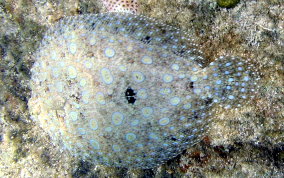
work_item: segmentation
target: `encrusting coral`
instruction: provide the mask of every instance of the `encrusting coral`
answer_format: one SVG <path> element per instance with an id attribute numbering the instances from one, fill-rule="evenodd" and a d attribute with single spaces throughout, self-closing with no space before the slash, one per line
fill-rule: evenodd
<path id="1" fill-rule="evenodd" d="M 133 13 L 137 13 L 138 9 L 138 0 L 102 0 L 102 2 L 106 8 L 107 8 L 108 12 L 124 12 Z"/>

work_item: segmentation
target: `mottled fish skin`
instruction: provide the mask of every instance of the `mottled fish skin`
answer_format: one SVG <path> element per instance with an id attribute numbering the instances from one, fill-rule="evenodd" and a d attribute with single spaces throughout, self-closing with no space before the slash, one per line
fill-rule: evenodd
<path id="1" fill-rule="evenodd" d="M 200 141 L 206 133 L 214 112 L 214 105 L 222 105 L 226 108 L 232 108 L 244 105 L 255 93 L 257 74 L 253 69 L 250 64 L 239 58 L 227 56 L 223 56 L 204 68 L 203 60 L 207 60 L 188 34 L 170 26 L 158 23 L 151 19 L 138 15 L 119 13 L 105 13 L 107 14 L 87 15 L 66 18 L 62 20 L 46 33 L 40 47 L 35 55 L 35 63 L 32 69 L 32 80 L 31 84 L 32 96 L 29 102 L 29 107 L 32 118 L 49 134 L 55 143 L 59 143 L 74 155 L 86 159 L 90 159 L 96 163 L 110 166 L 121 167 L 152 168 L 176 156 L 187 148 Z"/>

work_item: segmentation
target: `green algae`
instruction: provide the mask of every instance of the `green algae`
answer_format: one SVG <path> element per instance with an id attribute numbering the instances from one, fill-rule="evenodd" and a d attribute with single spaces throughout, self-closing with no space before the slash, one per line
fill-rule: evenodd
<path id="1" fill-rule="evenodd" d="M 226 8 L 232 8 L 236 6 L 240 1 L 241 0 L 217 0 L 217 4 L 221 7 Z"/>
<path id="2" fill-rule="evenodd" d="M 21 159 L 26 157 L 28 152 L 28 150 L 24 147 L 25 141 L 23 137 L 23 134 L 27 132 L 26 130 L 22 130 L 14 129 L 16 130 L 12 130 L 8 133 L 8 137 L 12 143 L 12 146 L 14 150 L 13 159 L 16 163 L 17 162 Z"/>
<path id="3" fill-rule="evenodd" d="M 40 158 L 39 159 L 41 160 L 42 164 L 49 166 L 51 166 L 51 165 L 50 161 L 51 163 L 50 156 L 50 149 L 49 151 L 46 147 L 40 154 L 39 156 Z"/>

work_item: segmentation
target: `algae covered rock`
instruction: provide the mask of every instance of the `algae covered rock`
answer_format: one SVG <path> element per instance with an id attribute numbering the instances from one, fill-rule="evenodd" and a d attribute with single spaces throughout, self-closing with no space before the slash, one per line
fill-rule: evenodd
<path id="1" fill-rule="evenodd" d="M 152 168 L 176 156 L 185 149 L 201 140 L 208 128 L 214 114 L 214 105 L 218 104 L 228 108 L 242 106 L 254 96 L 256 86 L 257 74 L 248 62 L 235 57 L 222 56 L 208 66 L 204 64 L 205 59 L 198 47 L 186 33 L 143 16 L 123 13 L 105 13 L 107 14 L 87 15 L 66 18 L 62 20 L 47 32 L 35 56 L 36 61 L 32 69 L 32 80 L 31 84 L 32 96 L 29 102 L 29 108 L 33 119 L 50 135 L 53 140 L 76 156 L 92 160 L 96 163 L 110 166 L 121 167 Z"/>
<path id="2" fill-rule="evenodd" d="M 221 7 L 226 8 L 231 8 L 236 6 L 240 1 L 241 0 L 217 0 L 217 4 Z"/>

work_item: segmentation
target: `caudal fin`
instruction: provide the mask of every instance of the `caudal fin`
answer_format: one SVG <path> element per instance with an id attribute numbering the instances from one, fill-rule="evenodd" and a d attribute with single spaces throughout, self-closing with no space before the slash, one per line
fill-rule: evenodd
<path id="1" fill-rule="evenodd" d="M 256 94 L 258 90 L 258 86 L 259 74 L 256 69 L 256 68 L 253 64 L 246 60 L 244 60 L 238 57 L 224 56 L 218 57 L 218 59 L 211 63 L 209 65 L 207 68 L 205 68 L 207 76 L 207 82 L 205 82 L 207 86 L 204 86 L 213 99 L 213 103 L 217 103 L 227 108 L 236 107 L 240 107 L 246 103 L 253 98 Z"/>

